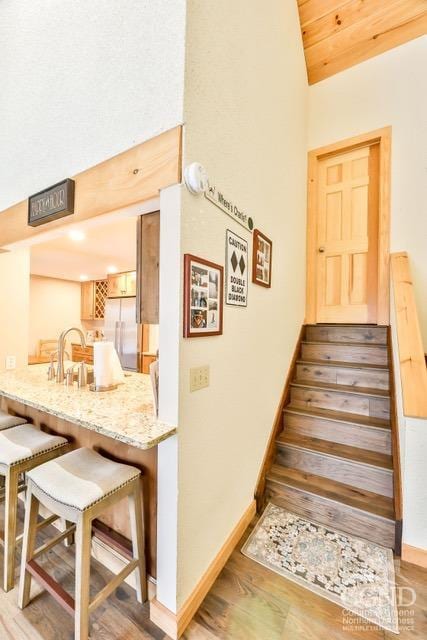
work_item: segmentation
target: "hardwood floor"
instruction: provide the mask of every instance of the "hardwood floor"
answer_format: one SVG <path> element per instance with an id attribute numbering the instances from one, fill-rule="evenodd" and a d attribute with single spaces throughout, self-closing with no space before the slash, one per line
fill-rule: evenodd
<path id="1" fill-rule="evenodd" d="M 229 560 L 184 635 L 184 640 L 337 640 L 345 637 L 368 640 L 393 640 L 394 634 L 378 629 L 353 629 L 349 627 L 343 630 L 343 614 L 341 608 L 259 565 L 241 554 L 240 548 L 249 533 L 249 529 Z M 7 594 L 0 590 L 0 640 L 73 640 L 73 627 L 71 617 L 46 593 L 42 593 L 22 612 L 16 605 L 17 587 Z M 91 640 L 166 640 L 167 636 L 150 622 L 147 605 L 143 607 L 137 603 L 132 589 L 123 584 L 91 617 Z M 415 590 L 417 598 L 414 604 L 405 608 L 415 612 L 410 618 L 414 630 L 401 629 L 400 640 L 414 640 L 427 637 L 427 571 L 402 562 L 397 569 L 397 585 Z M 46 555 L 42 565 L 70 591 L 74 585 L 74 550 L 60 545 Z M 101 564 L 92 561 L 91 587 L 98 591 L 112 575 Z M 51 536 L 55 529 L 50 527 L 45 533 Z M 24 515 L 20 506 L 20 519 Z M 411 594 L 406 590 L 404 598 Z"/>

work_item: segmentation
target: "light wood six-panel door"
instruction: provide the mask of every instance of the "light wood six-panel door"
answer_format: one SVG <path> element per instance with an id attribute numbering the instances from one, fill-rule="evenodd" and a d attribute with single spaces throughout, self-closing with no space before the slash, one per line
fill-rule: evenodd
<path id="1" fill-rule="evenodd" d="M 378 170 L 379 146 L 376 144 L 319 159 L 316 227 L 317 244 L 316 253 L 316 321 L 320 323 L 377 323 L 378 255 Z"/>

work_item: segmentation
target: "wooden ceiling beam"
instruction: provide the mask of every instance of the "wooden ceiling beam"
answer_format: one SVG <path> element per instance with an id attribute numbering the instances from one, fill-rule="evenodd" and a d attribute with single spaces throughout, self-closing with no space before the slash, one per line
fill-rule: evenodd
<path id="1" fill-rule="evenodd" d="M 298 4 L 309 82 L 312 84 L 401 44 L 427 33 L 427 0 L 351 0 L 297 0 Z"/>
<path id="2" fill-rule="evenodd" d="M 308 72 L 309 83 L 313 84 L 373 57 L 425 34 L 427 29 L 427 15 L 420 15 L 409 21 L 396 27 L 391 26 L 380 34 L 376 34 L 358 42 L 342 53 L 334 58 L 330 56 L 319 64 L 311 66 Z"/>
<path id="3" fill-rule="evenodd" d="M 299 7 L 300 21 L 302 27 L 303 27 L 312 22 L 321 18 L 331 12 L 336 11 L 344 5 L 348 3 L 351 0 L 307 0 Z"/>
<path id="4" fill-rule="evenodd" d="M 384 0 L 370 0 L 369 3 L 364 0 L 351 0 L 340 7 L 317 19 L 303 27 L 302 31 L 304 47 L 306 49 L 319 42 L 334 35 L 336 33 L 343 31 L 354 24 L 379 12 L 384 13 Z M 393 4 L 393 0 L 388 0 L 390 4 Z"/>

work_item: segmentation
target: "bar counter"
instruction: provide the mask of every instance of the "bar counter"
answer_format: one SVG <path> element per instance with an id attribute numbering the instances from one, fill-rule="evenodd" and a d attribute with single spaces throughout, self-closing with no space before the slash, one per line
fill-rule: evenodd
<path id="1" fill-rule="evenodd" d="M 80 388 L 70 387 L 47 380 L 47 365 L 41 364 L 16 370 L 0 373 L 0 395 L 73 423 L 80 426 L 141 449 L 149 449 L 176 432 L 176 428 L 157 419 L 154 411 L 150 376 L 143 374 L 126 372 L 125 382 L 115 390 L 104 392 L 91 392 L 88 387 Z M 73 363 L 65 362 L 65 368 Z"/>
<path id="2" fill-rule="evenodd" d="M 89 447 L 114 460 L 138 467 L 143 474 L 144 506 L 146 521 L 146 536 L 147 568 L 152 577 L 156 577 L 157 480 L 157 444 L 176 433 L 176 428 L 157 419 L 154 412 L 150 376 L 132 372 L 116 390 L 105 392 L 93 392 L 87 387 L 81 389 L 68 387 L 47 380 L 47 364 L 40 364 L 0 373 L 0 407 L 10 413 L 24 417 L 30 423 L 46 431 L 67 437 L 73 448 Z M 105 526 L 129 540 L 131 536 L 127 501 L 123 500 L 100 516 L 101 525 Z"/>

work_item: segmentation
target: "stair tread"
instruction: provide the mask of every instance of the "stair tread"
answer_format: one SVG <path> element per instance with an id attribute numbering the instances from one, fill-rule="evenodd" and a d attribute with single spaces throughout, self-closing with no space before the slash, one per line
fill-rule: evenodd
<path id="1" fill-rule="evenodd" d="M 305 365 L 324 366 L 339 367 L 343 368 L 360 369 L 379 370 L 383 372 L 389 370 L 388 365 L 382 365 L 366 363 L 357 363 L 337 361 L 327 360 L 307 359 L 309 360 L 302 359 L 298 359 L 297 364 Z"/>
<path id="2" fill-rule="evenodd" d="M 380 389 L 364 387 L 358 387 L 346 385 L 341 385 L 333 383 L 324 383 L 316 381 L 292 381 L 291 386 L 302 388 L 308 388 L 318 390 L 322 390 L 334 392 L 350 393 L 355 395 L 370 396 L 385 398 L 391 397 L 389 391 Z"/>
<path id="3" fill-rule="evenodd" d="M 353 508 L 359 509 L 384 518 L 394 521 L 394 508 L 392 499 L 363 489 L 358 488 L 317 475 L 291 468 L 285 467 L 279 464 L 274 464 L 267 476 L 268 480 L 289 486 L 335 501 L 345 504 Z"/>
<path id="4" fill-rule="evenodd" d="M 284 413 L 289 413 L 305 415 L 312 417 L 346 423 L 355 424 L 368 427 L 386 429 L 390 429 L 390 421 L 386 419 L 367 416 L 361 414 L 357 414 L 342 412 L 315 407 L 311 408 L 293 407 L 291 403 L 284 408 Z"/>
<path id="5" fill-rule="evenodd" d="M 291 433 L 287 433 L 284 429 L 276 441 L 278 445 L 288 445 L 305 449 L 317 453 L 324 454 L 350 461 L 389 470 L 393 470 L 392 459 L 390 455 L 329 441 Z"/>
<path id="6" fill-rule="evenodd" d="M 367 329 L 365 328 L 372 329 L 377 329 L 381 331 L 386 331 L 388 327 L 370 323 L 309 323 L 305 324 L 306 327 L 327 328 L 344 328 Z"/>
<path id="7" fill-rule="evenodd" d="M 322 340 L 318 341 L 310 340 L 302 340 L 301 344 L 326 345 L 334 345 L 352 347 L 380 348 L 383 350 L 387 350 L 387 344 L 379 343 L 354 342 L 333 341 L 329 340 L 328 341 Z"/>

